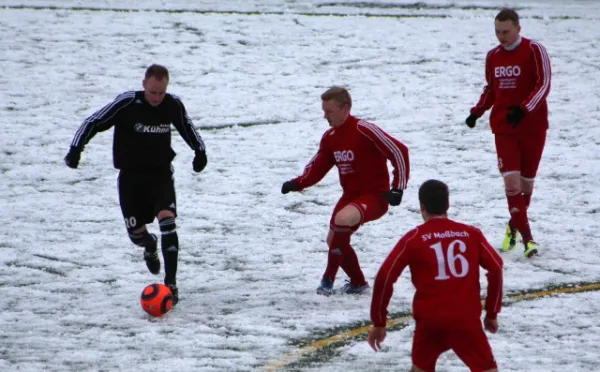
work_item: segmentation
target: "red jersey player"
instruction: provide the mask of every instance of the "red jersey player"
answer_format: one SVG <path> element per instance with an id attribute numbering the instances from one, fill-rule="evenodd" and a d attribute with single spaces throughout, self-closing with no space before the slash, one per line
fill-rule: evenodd
<path id="1" fill-rule="evenodd" d="M 471 110 L 471 114 L 466 120 L 466 124 L 472 128 L 485 111 L 492 107 L 490 118 L 490 125 L 495 138 L 499 169 L 504 179 L 508 207 L 511 217 L 507 226 L 502 251 L 506 252 L 514 249 L 520 232 L 525 248 L 524 255 L 529 258 L 539 253 L 539 248 L 532 236 L 527 211 L 533 190 L 535 178 L 544 148 L 548 126 L 548 111 L 546 99 L 550 91 L 551 81 L 551 67 L 549 58 L 545 49 L 540 43 L 520 36 L 519 16 L 514 10 L 504 9 L 495 17 L 495 31 L 500 44 L 489 52 L 486 59 L 485 73 L 487 84 L 479 101 Z"/>
<path id="2" fill-rule="evenodd" d="M 497 371 L 496 363 L 480 320 L 482 309 L 480 298 L 480 266 L 487 270 L 488 287 L 485 305 L 486 313 L 484 324 L 488 331 L 495 333 L 498 328 L 497 315 L 501 310 L 502 287 L 502 259 L 477 228 L 448 219 L 449 196 L 448 187 L 442 181 L 430 180 L 422 184 L 419 190 L 420 211 L 425 222 L 403 236 L 383 263 L 375 279 L 371 309 L 372 328 L 369 334 L 368 342 L 375 351 L 379 350 L 386 334 L 387 308 L 393 292 L 393 285 L 406 267 L 410 268 L 412 281 L 416 289 L 413 304 L 413 314 L 416 324 L 412 349 L 413 372 L 435 371 L 436 362 L 441 353 L 451 349 L 473 371 Z"/>
<path id="3" fill-rule="evenodd" d="M 381 218 L 388 209 L 388 204 L 395 206 L 400 204 L 409 176 L 409 157 L 407 147 L 374 124 L 354 117 L 350 114 L 352 103 L 349 91 L 340 87 L 332 87 L 321 95 L 324 117 L 331 127 L 322 137 L 318 152 L 307 165 L 302 175 L 284 183 L 281 190 L 283 194 L 293 191 L 301 191 L 319 182 L 333 166 L 337 166 L 343 193 L 335 207 L 330 222 L 330 228 L 327 239 L 329 249 L 327 266 L 317 291 L 318 294 L 331 295 L 337 272 L 340 266 L 349 277 L 348 283 L 340 289 L 341 293 L 356 294 L 365 291 L 369 286 L 360 267 L 357 256 L 350 244 L 350 237 L 362 224 Z M 393 179 L 390 188 L 390 179 L 386 160 L 390 160 L 393 166 Z"/>

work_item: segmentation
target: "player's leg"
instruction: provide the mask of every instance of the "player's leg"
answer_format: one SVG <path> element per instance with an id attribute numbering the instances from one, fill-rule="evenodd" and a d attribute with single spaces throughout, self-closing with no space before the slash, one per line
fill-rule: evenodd
<path id="1" fill-rule="evenodd" d="M 364 194 L 354 199 L 347 207 L 354 207 L 351 216 L 355 222 L 357 217 L 356 210 L 359 214 L 359 219 L 357 223 L 351 226 L 353 232 L 357 230 L 363 224 L 380 218 L 385 214 L 388 209 L 388 203 L 382 193 L 373 193 L 371 194 Z M 353 294 L 363 292 L 369 287 L 361 268 L 356 253 L 350 244 L 347 250 L 343 252 L 342 269 L 347 273 L 350 278 L 350 282 L 342 289 L 342 292 Z"/>
<path id="2" fill-rule="evenodd" d="M 343 257 L 343 252 L 339 245 L 349 245 L 350 237 L 352 232 L 349 226 L 336 226 L 335 221 L 338 214 L 348 204 L 349 200 L 342 197 L 338 201 L 333 211 L 330 221 L 330 229 L 327 236 L 328 254 L 327 265 L 320 284 L 317 290 L 317 294 L 330 295 L 333 293 L 333 284 L 336 278 L 337 273 L 342 263 Z"/>
<path id="3" fill-rule="evenodd" d="M 173 305 L 176 305 L 179 299 L 178 295 L 178 291 L 176 278 L 178 265 L 178 260 L 179 244 L 175 221 L 176 217 L 172 211 L 168 210 L 163 210 L 158 213 L 159 227 L 161 231 L 161 247 L 165 269 L 164 283 L 171 289 L 173 296 Z"/>
<path id="4" fill-rule="evenodd" d="M 445 331 L 438 328 L 430 328 L 417 321 L 413 338 L 413 342 L 411 355 L 413 364 L 411 370 L 411 371 L 422 372 L 434 372 L 438 358 L 441 354 L 449 349 L 445 341 Z"/>
<path id="5" fill-rule="evenodd" d="M 153 274 L 158 274 L 160 271 L 160 261 L 157 254 L 157 239 L 155 235 L 147 232 L 146 223 L 152 222 L 153 218 L 152 209 L 147 206 L 148 193 L 144 192 L 144 188 L 140 188 L 138 182 L 138 177 L 125 171 L 121 171 L 118 180 L 118 191 L 121 210 L 130 240 L 136 245 L 144 248 L 144 257 L 148 270 Z"/>
<path id="6" fill-rule="evenodd" d="M 533 192 L 535 178 L 527 178 L 522 175 L 521 176 L 521 189 L 522 189 L 525 202 L 526 208 L 529 208 L 530 205 Z"/>
<path id="7" fill-rule="evenodd" d="M 521 150 L 522 154 L 521 163 L 521 187 L 523 191 L 526 207 L 529 207 L 533 191 L 535 178 L 542 156 L 546 138 L 546 132 L 530 135 L 521 139 Z M 532 240 L 524 240 L 523 242 L 525 246 L 525 255 L 539 253 L 539 248 L 536 242 Z"/>
<path id="8" fill-rule="evenodd" d="M 522 165 L 521 163 L 522 174 L 521 183 L 526 205 L 529 206 L 531 201 L 531 197 L 533 192 L 535 177 L 541 161 L 546 140 L 546 131 L 539 133 L 530 135 L 521 139 Z"/>
<path id="9" fill-rule="evenodd" d="M 359 264 L 358 258 L 355 251 L 350 244 L 351 235 L 360 225 L 362 219 L 362 215 L 360 211 L 353 202 L 347 205 L 336 214 L 334 219 L 333 234 L 331 246 L 335 251 L 341 251 L 341 259 L 340 264 L 342 268 L 348 276 L 350 280 L 339 290 L 343 293 L 356 294 L 368 289 L 368 285 Z"/>
<path id="10" fill-rule="evenodd" d="M 447 333 L 447 341 L 450 347 L 472 372 L 486 372 L 497 371 L 497 366 L 490 344 L 481 324 L 473 328 L 462 330 L 451 331 Z"/>
<path id="11" fill-rule="evenodd" d="M 171 288 L 173 295 L 173 302 L 175 305 L 178 301 L 178 295 L 177 282 L 176 278 L 178 265 L 179 241 L 176 226 L 176 196 L 172 170 L 168 169 L 157 174 L 158 179 L 156 183 L 157 187 L 155 190 L 155 207 L 158 211 L 156 216 L 159 222 L 159 226 L 161 233 L 161 247 L 165 269 L 164 283 Z"/>
<path id="12" fill-rule="evenodd" d="M 503 241 L 501 250 L 504 252 L 511 251 L 516 248 L 516 245 L 519 235 L 523 230 L 523 217 L 521 210 L 526 209 L 520 186 L 520 171 L 508 171 L 502 173 L 505 190 L 510 217 L 506 227 L 505 237 Z"/>
<path id="13" fill-rule="evenodd" d="M 506 135 L 496 135 L 495 140 L 498 159 L 498 167 L 504 179 L 505 191 L 510 217 L 502 247 L 502 251 L 509 251 L 514 249 L 516 245 L 516 230 L 522 235 L 524 241 L 532 240 L 524 197 L 521 188 L 521 155 L 519 143 L 517 137 Z"/>
<path id="14" fill-rule="evenodd" d="M 425 372 L 425 371 L 419 368 L 414 365 L 413 365 L 409 371 L 410 372 Z M 498 372 L 498 370 L 496 369 L 492 369 L 484 372 Z"/>
<path id="15" fill-rule="evenodd" d="M 321 280 L 320 284 L 317 288 L 317 294 L 329 296 L 329 295 L 333 294 L 333 285 L 338 271 L 341 264 L 342 258 L 341 251 L 331 249 L 331 243 L 333 239 L 334 233 L 330 227 L 326 241 L 328 248 L 329 246 L 328 252 L 327 263 L 326 268 Z"/>

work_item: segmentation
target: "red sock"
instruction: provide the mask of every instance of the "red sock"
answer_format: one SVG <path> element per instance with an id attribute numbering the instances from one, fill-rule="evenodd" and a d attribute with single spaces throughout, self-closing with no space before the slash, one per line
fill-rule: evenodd
<path id="1" fill-rule="evenodd" d="M 350 237 L 353 231 L 347 226 L 341 226 L 335 225 L 333 229 L 333 237 L 329 249 L 327 266 L 324 274 L 323 275 L 323 279 L 329 278 L 333 281 L 335 281 L 336 274 L 343 261 L 343 256 L 350 243 Z"/>
<path id="2" fill-rule="evenodd" d="M 529 224 L 527 213 L 527 209 L 524 196 L 520 190 L 506 190 L 506 194 L 509 210 L 511 216 L 510 225 L 515 228 L 522 234 L 523 242 L 533 240 Z"/>
<path id="3" fill-rule="evenodd" d="M 527 194 L 523 193 L 524 200 L 526 208 L 529 208 L 532 196 L 532 194 Z"/>
<path id="4" fill-rule="evenodd" d="M 532 194 L 527 194 L 523 193 L 523 196 L 526 208 L 527 209 L 529 208 L 532 196 Z M 509 219 L 508 225 L 512 228 L 514 228 L 514 223 L 511 216 L 510 221 Z"/>
<path id="5" fill-rule="evenodd" d="M 341 266 L 351 280 L 351 284 L 357 286 L 363 286 L 366 282 L 364 275 L 362 271 L 356 254 L 354 250 L 349 244 L 343 252 L 343 260 Z"/>
<path id="6" fill-rule="evenodd" d="M 342 263 L 343 257 L 340 250 L 334 250 L 330 248 L 328 254 L 327 266 L 323 275 L 323 279 L 329 278 L 334 282 L 338 270 Z"/>

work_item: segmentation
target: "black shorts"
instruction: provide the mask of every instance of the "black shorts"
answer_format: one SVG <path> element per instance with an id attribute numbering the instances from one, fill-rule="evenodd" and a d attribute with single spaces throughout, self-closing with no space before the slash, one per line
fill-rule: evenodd
<path id="1" fill-rule="evenodd" d="M 176 195 L 174 186 L 173 169 L 171 167 L 146 170 L 121 170 L 118 179 L 118 187 L 120 204 L 126 227 L 130 232 L 139 228 L 146 224 L 152 223 L 159 212 L 163 210 L 168 210 L 177 215 L 176 210 Z"/>

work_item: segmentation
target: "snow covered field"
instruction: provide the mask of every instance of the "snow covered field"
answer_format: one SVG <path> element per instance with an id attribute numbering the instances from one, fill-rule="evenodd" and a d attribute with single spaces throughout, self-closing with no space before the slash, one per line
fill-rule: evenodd
<path id="1" fill-rule="evenodd" d="M 348 86 L 354 99 L 353 114 L 373 121 L 410 146 L 412 177 L 402 205 L 358 231 L 353 244 L 370 283 L 397 238 L 420 221 L 417 198 L 418 185 L 430 178 L 439 178 L 451 186 L 451 217 L 479 226 L 493 243 L 499 245 L 508 215 L 501 177 L 497 173 L 493 138 L 484 119 L 471 131 L 462 123 L 484 87 L 484 54 L 496 44 L 492 18 L 507 1 L 426 1 L 420 8 L 408 1 L 180 1 L 0 0 L 0 211 L 0 370 L 5 371 L 260 371 L 309 341 L 330 336 L 369 320 L 370 295 L 320 297 L 314 294 L 326 262 L 325 238 L 331 211 L 341 191 L 334 170 L 319 185 L 300 194 L 280 195 L 280 183 L 299 174 L 314 153 L 327 124 L 322 118 L 319 95 L 332 84 Z M 512 293 L 572 283 L 600 281 L 600 26 L 600 6 L 596 1 L 546 2 L 519 2 L 524 35 L 544 43 L 552 60 L 553 84 L 549 99 L 551 127 L 530 210 L 533 232 L 544 255 L 527 261 L 517 251 L 505 256 L 505 292 Z M 207 144 L 209 163 L 200 175 L 192 173 L 192 152 L 176 133 L 174 137 L 179 236 L 181 244 L 179 277 L 181 303 L 162 319 L 149 319 L 139 305 L 139 296 L 145 285 L 162 279 L 147 273 L 140 250 L 129 241 L 121 218 L 111 157 L 112 131 L 101 133 L 87 146 L 78 170 L 67 169 L 62 160 L 81 121 L 123 91 L 141 88 L 144 69 L 151 63 L 165 64 L 171 71 L 169 91 L 180 96 Z M 588 292 L 513 303 L 501 312 L 501 332 L 490 337 L 501 371 L 596 371 L 600 362 L 600 292 Z M 348 371 L 408 370 L 413 323 L 406 327 L 388 334 L 386 353 L 373 353 L 363 340 L 335 348 L 327 358 L 305 358 L 283 366 L 285 370 Z M 407 272 L 398 281 L 390 312 L 409 312 L 413 289 Z M 465 366 L 451 353 L 439 360 L 439 371 L 465 371 Z"/>

